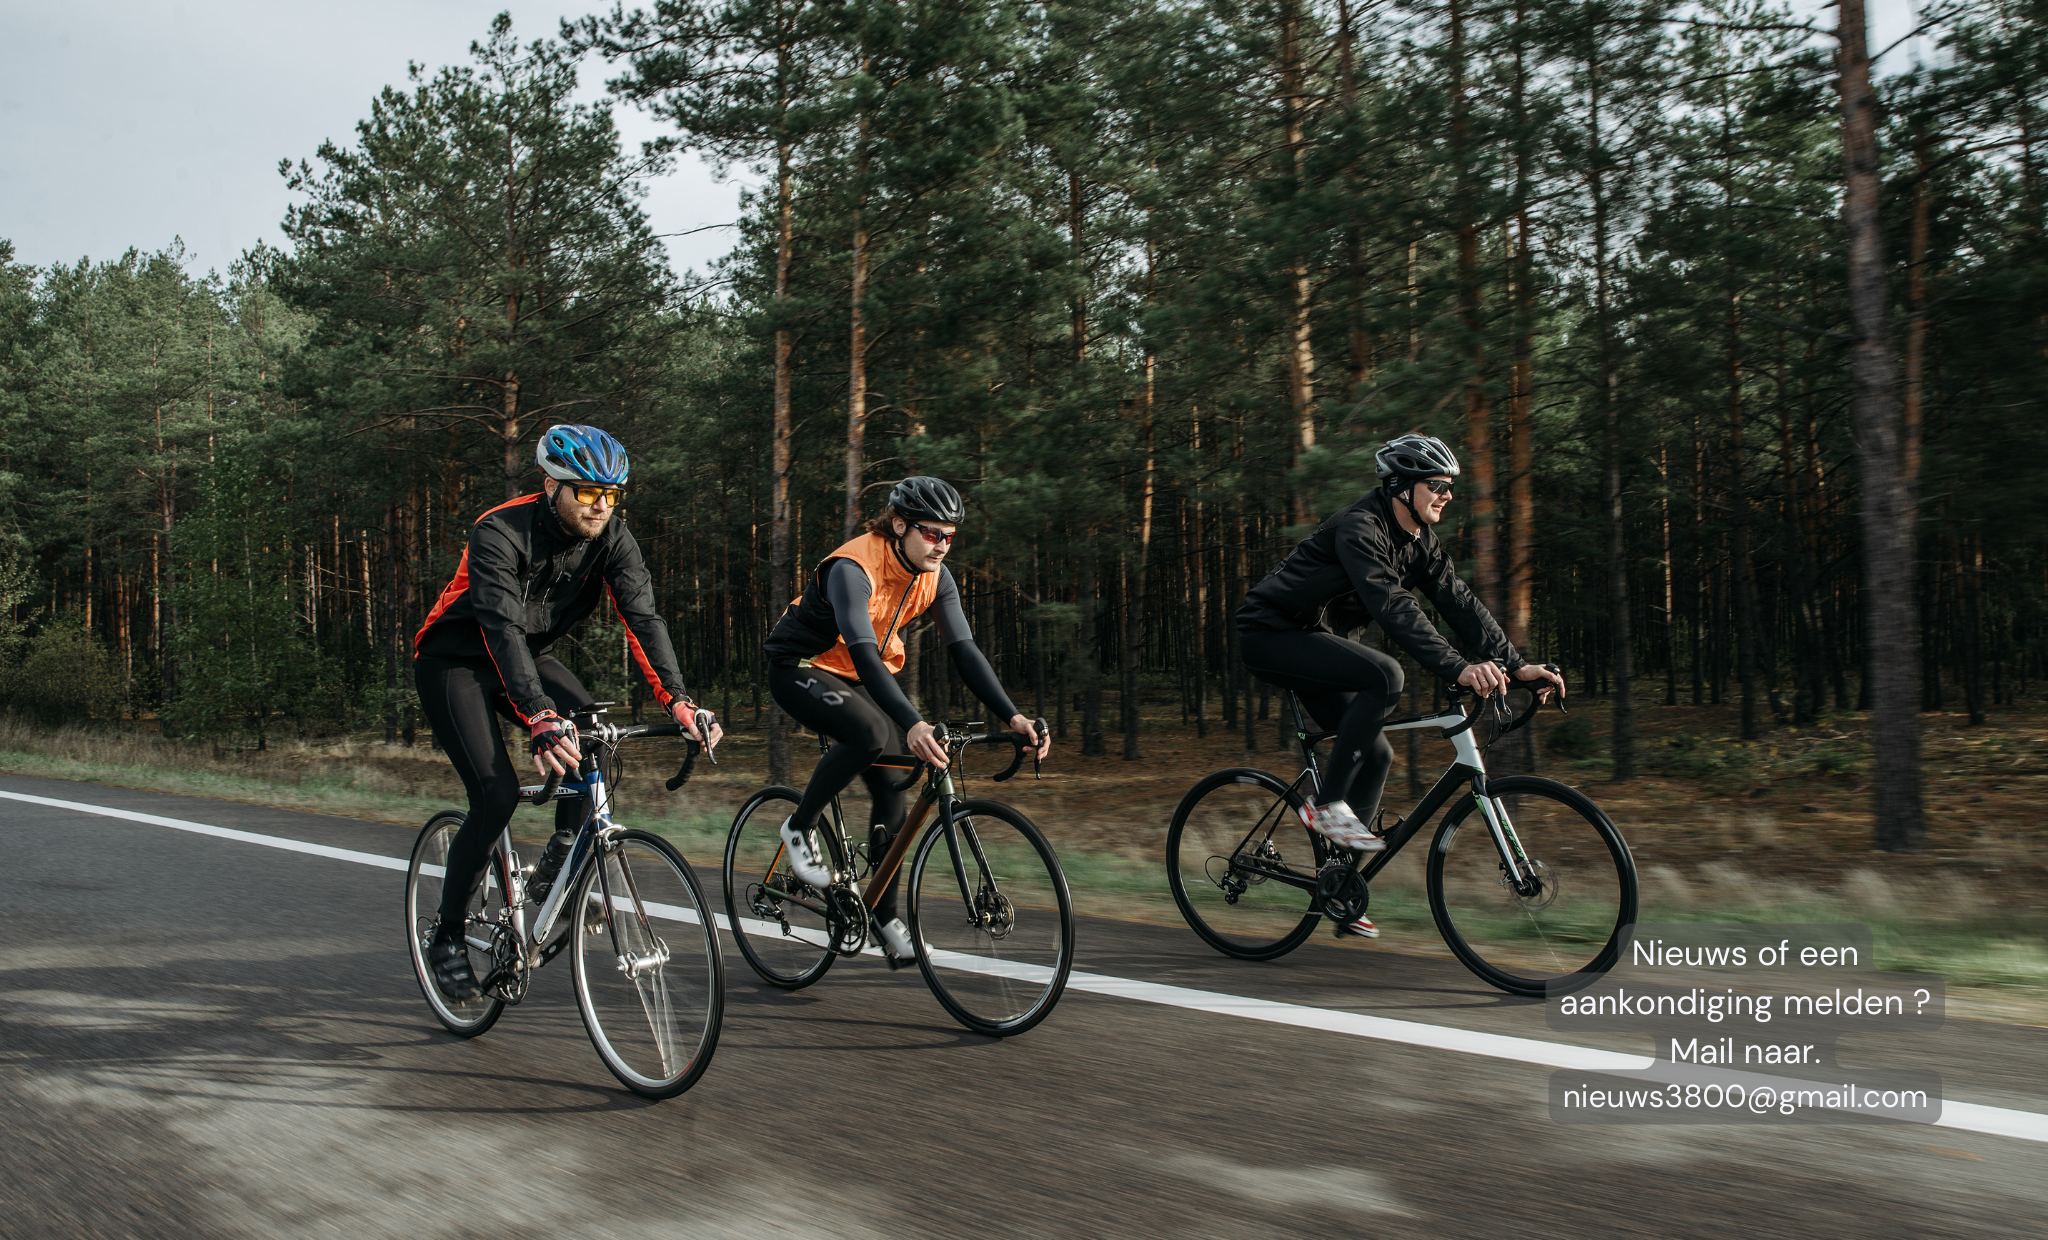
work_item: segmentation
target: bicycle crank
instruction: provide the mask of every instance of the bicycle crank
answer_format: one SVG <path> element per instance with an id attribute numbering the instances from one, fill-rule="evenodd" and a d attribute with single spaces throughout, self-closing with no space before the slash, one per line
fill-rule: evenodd
<path id="1" fill-rule="evenodd" d="M 1347 865 L 1327 866 L 1318 876 L 1316 894 L 1321 904 L 1323 913 L 1342 926 L 1354 922 L 1366 914 L 1370 898 L 1368 889 L 1361 874 Z"/>
<path id="2" fill-rule="evenodd" d="M 842 956 L 856 956 L 865 948 L 868 938 L 869 912 L 859 893 L 850 887 L 835 884 L 824 893 L 827 928 L 831 950 Z"/>
<path id="3" fill-rule="evenodd" d="M 493 964 L 490 976 L 483 981 L 484 987 L 492 990 L 509 1005 L 518 1005 L 526 994 L 531 981 L 531 972 L 527 969 L 519 938 L 510 925 L 500 923 L 492 928 L 491 953 Z"/>

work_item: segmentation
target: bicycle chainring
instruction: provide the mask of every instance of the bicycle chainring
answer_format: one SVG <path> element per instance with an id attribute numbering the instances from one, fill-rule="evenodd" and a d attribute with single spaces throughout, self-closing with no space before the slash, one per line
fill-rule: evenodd
<path id="1" fill-rule="evenodd" d="M 840 956 L 857 956 L 867 946 L 869 912 L 859 893 L 849 886 L 835 884 L 824 893 L 827 927 L 831 949 Z"/>
<path id="2" fill-rule="evenodd" d="M 491 945 L 492 969 L 488 978 L 484 979 L 484 987 L 493 991 L 508 1004 L 516 1005 L 523 999 L 530 984 L 531 974 L 526 967 L 519 939 L 509 924 L 500 923 L 491 927 Z"/>
<path id="3" fill-rule="evenodd" d="M 1348 925 L 1366 914 L 1370 899 L 1368 888 L 1361 874 L 1347 864 L 1327 864 L 1318 877 L 1316 895 L 1322 906 L 1322 912 L 1340 925 Z"/>

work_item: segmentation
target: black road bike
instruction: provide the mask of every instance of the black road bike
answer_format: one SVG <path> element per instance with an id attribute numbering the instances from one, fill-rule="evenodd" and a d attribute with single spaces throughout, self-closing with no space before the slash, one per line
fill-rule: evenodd
<path id="1" fill-rule="evenodd" d="M 1243 960 L 1271 960 L 1301 945 L 1324 916 L 1342 927 L 1367 913 L 1372 880 L 1443 811 L 1426 863 L 1426 892 L 1435 924 L 1455 956 L 1484 981 L 1511 994 L 1538 997 L 1590 983 L 1614 965 L 1624 927 L 1637 919 L 1638 891 L 1635 865 L 1620 831 L 1594 801 L 1568 784 L 1526 774 L 1489 778 L 1481 749 L 1529 722 L 1541 701 L 1529 690 L 1527 708 L 1511 712 L 1506 694 L 1479 700 L 1452 685 L 1446 707 L 1430 714 L 1387 723 L 1386 732 L 1435 727 L 1457 750 L 1451 765 L 1415 807 L 1381 832 L 1388 846 L 1375 854 L 1337 847 L 1307 827 L 1303 811 L 1321 788 L 1324 769 L 1315 748 L 1335 734 L 1303 730 L 1298 702 L 1288 693 L 1305 767 L 1291 783 L 1257 768 L 1232 768 L 1211 773 L 1189 790 L 1176 810 L 1167 837 L 1167 871 L 1174 898 L 1189 925 L 1217 951 Z M 1476 729 L 1492 733 L 1482 746 Z"/>

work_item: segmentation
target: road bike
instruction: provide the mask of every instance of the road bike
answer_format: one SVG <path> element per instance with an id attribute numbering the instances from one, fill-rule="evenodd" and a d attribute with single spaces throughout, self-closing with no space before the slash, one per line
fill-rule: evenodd
<path id="1" fill-rule="evenodd" d="M 1231 768 L 1208 775 L 1191 788 L 1175 811 L 1167 836 L 1167 871 L 1174 898 L 1189 925 L 1216 950 L 1244 960 L 1271 960 L 1299 947 L 1324 916 L 1341 928 L 1367 913 L 1372 879 L 1448 805 L 1429 848 L 1426 869 L 1427 898 L 1437 928 L 1456 957 L 1481 979 L 1510 994 L 1538 997 L 1588 984 L 1614 965 L 1624 927 L 1635 921 L 1638 904 L 1637 872 L 1623 835 L 1593 800 L 1565 783 L 1525 774 L 1488 778 L 1481 750 L 1529 722 L 1541 700 L 1526 688 L 1528 707 L 1513 712 L 1505 694 L 1466 705 L 1466 694 L 1452 685 L 1446 706 L 1429 714 L 1386 723 L 1385 732 L 1436 728 L 1455 746 L 1455 760 L 1416 806 L 1384 830 L 1385 850 L 1364 854 L 1334 845 L 1305 826 L 1304 809 L 1322 788 L 1323 766 L 1315 748 L 1336 734 L 1303 730 L 1298 701 L 1285 694 L 1306 765 L 1291 783 L 1256 768 Z M 1484 746 L 1473 733 L 1483 722 L 1491 734 Z"/>
<path id="2" fill-rule="evenodd" d="M 819 981 L 839 957 L 857 955 L 879 939 L 874 909 L 890 880 L 911 856 L 904 913 L 923 978 L 945 1010 L 970 1031 L 1012 1037 L 1034 1027 L 1050 1013 L 1062 993 L 1074 959 L 1074 923 L 1069 887 L 1054 850 L 1026 815 L 1001 801 L 960 798 L 953 769 L 969 746 L 1009 743 L 1016 750 L 1008 768 L 992 777 L 1002 783 L 1015 775 L 1032 740 L 1014 732 L 984 730 L 978 721 L 955 733 L 938 723 L 934 733 L 952 758 L 943 770 L 907 756 L 884 756 L 876 765 L 909 772 L 893 786 L 905 791 L 922 776 L 926 787 L 885 849 L 879 828 L 856 845 L 837 797 L 818 825 L 836 878 L 823 890 L 804 883 L 791 871 L 779 828 L 794 814 L 802 794 L 784 785 L 760 790 L 736 814 L 724 855 L 725 902 L 732 935 L 753 971 L 772 986 L 795 991 Z"/>
<path id="3" fill-rule="evenodd" d="M 542 786 L 521 788 L 520 801 L 538 806 L 557 798 L 582 798 L 587 808 L 566 859 L 546 891 L 535 890 L 535 866 L 521 864 L 507 827 L 492 851 L 483 879 L 469 904 L 464 936 L 484 995 L 469 1003 L 452 1002 L 435 986 L 426 951 L 438 928 L 446 854 L 466 814 L 449 809 L 432 816 L 415 843 L 406 877 L 405 904 L 411 959 L 422 993 L 444 1028 L 472 1038 L 491 1028 L 506 1007 L 523 1000 L 538 969 L 572 946 L 574 990 L 584 1025 L 602 1062 L 628 1088 L 651 1099 L 670 1098 L 690 1088 L 708 1068 L 722 1023 L 724 973 L 714 919 L 688 862 L 666 839 L 613 821 L 608 778 L 619 746 L 630 739 L 687 736 L 678 722 L 617 726 L 600 720 L 609 702 L 571 715 L 570 725 L 585 756 L 574 779 L 554 775 Z M 672 791 L 689 778 L 701 747 L 692 741 L 681 769 L 667 784 Z M 711 716 L 700 710 L 694 721 L 702 736 Z"/>

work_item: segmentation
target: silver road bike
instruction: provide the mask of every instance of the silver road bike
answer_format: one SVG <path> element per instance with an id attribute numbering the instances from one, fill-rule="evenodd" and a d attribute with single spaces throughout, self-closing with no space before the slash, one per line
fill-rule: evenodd
<path id="1" fill-rule="evenodd" d="M 434 815 L 418 837 L 406 876 L 405 899 L 410 956 L 422 993 L 441 1024 L 458 1036 L 477 1037 L 526 995 L 537 971 L 565 950 L 571 953 L 575 994 L 585 1028 L 604 1065 L 633 1092 L 659 1100 L 688 1090 L 703 1075 L 715 1052 L 722 1020 L 724 977 L 714 919 L 691 867 L 674 846 L 658 835 L 621 826 L 612 818 L 608 779 L 619 745 L 636 738 L 687 736 L 677 723 L 618 726 L 601 721 L 602 703 L 571 718 L 585 759 L 575 777 L 521 789 L 521 801 L 540 806 L 557 797 L 580 799 L 587 808 L 569 854 L 545 895 L 536 894 L 533 865 L 523 865 L 507 829 L 492 851 L 483 880 L 470 900 L 464 932 L 484 995 L 470 1003 L 452 1003 L 435 985 L 425 952 L 438 927 L 446 857 L 466 815 L 451 809 Z M 692 741 L 687 759 L 668 785 L 672 790 L 688 779 L 699 749 Z M 698 713 L 700 735 L 710 716 Z"/>

